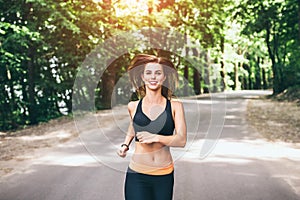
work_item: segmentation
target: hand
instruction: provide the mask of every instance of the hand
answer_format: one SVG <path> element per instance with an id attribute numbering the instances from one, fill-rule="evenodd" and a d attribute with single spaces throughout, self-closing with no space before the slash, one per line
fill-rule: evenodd
<path id="1" fill-rule="evenodd" d="M 129 149 L 125 146 L 122 146 L 117 152 L 118 155 L 123 158 L 126 157 L 126 153 L 128 150 Z"/>
<path id="2" fill-rule="evenodd" d="M 139 142 L 143 143 L 148 144 L 156 142 L 160 142 L 158 140 L 158 136 L 157 134 L 153 134 L 149 132 L 145 131 L 141 132 L 138 132 L 136 135 L 137 139 L 138 137 Z"/>

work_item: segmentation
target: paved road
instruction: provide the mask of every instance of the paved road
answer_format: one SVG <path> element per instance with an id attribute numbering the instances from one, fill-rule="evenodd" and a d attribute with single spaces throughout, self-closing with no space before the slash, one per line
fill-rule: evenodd
<path id="1" fill-rule="evenodd" d="M 268 142 L 246 123 L 246 108 L 248 99 L 269 93 L 262 91 L 244 91 L 242 92 L 230 92 L 202 98 L 195 98 L 183 99 L 187 120 L 189 137 L 187 146 L 183 149 L 173 149 L 175 164 L 175 183 L 174 200 L 256 200 L 260 199 L 285 200 L 300 199 L 300 148 L 294 145 Z M 128 158 L 122 159 L 116 156 L 115 150 L 122 141 L 128 122 L 126 111 L 122 106 L 108 113 L 81 119 L 76 117 L 76 124 L 81 136 L 58 147 L 40 151 L 40 157 L 31 161 L 22 172 L 1 179 L 0 186 L 0 200 L 58 200 L 62 199 L 83 200 L 123 200 L 123 190 L 124 172 L 128 164 L 133 147 L 129 153 Z"/>

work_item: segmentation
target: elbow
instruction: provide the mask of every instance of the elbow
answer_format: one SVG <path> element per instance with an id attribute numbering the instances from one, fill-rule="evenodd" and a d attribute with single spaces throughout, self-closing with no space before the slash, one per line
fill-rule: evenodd
<path id="1" fill-rule="evenodd" d="M 187 140 L 188 139 L 184 138 L 180 141 L 179 146 L 180 147 L 184 148 L 186 144 Z"/>
<path id="2" fill-rule="evenodd" d="M 178 136 L 177 137 L 177 139 L 176 146 L 179 147 L 184 148 L 187 142 L 187 139 L 186 132 L 183 132 L 178 134 L 174 137 Z"/>
<path id="3" fill-rule="evenodd" d="M 186 145 L 187 140 L 185 139 L 181 147 L 184 148 Z"/>

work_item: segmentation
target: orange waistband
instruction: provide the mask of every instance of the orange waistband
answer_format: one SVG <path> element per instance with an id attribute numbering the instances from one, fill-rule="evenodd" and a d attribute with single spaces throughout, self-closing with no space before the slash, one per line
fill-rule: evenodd
<path id="1" fill-rule="evenodd" d="M 167 166 L 162 168 L 158 168 L 145 165 L 137 163 L 131 160 L 130 165 L 129 163 L 129 168 L 133 169 L 132 170 L 137 172 L 140 173 L 151 175 L 164 175 L 172 173 L 174 169 L 174 165 L 172 162 L 171 164 Z"/>

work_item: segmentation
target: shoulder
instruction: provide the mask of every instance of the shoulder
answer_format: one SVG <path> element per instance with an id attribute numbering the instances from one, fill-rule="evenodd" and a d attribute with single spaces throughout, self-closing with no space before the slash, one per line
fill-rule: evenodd
<path id="1" fill-rule="evenodd" d="M 135 101 L 130 101 L 127 106 L 128 108 L 128 110 L 131 116 L 133 116 L 134 112 L 135 113 L 137 106 L 139 102 L 139 100 Z"/>
<path id="2" fill-rule="evenodd" d="M 128 109 L 131 110 L 136 108 L 139 102 L 139 100 L 135 101 L 130 101 L 128 104 Z"/>
<path id="3" fill-rule="evenodd" d="M 178 99 L 172 99 L 171 101 L 170 99 L 172 109 L 174 112 L 178 111 L 182 111 L 183 109 L 183 103 Z"/>
<path id="4" fill-rule="evenodd" d="M 177 99 L 172 99 L 171 101 L 170 99 L 171 105 L 171 106 L 175 108 L 180 107 L 184 106 L 183 105 L 181 101 Z"/>

